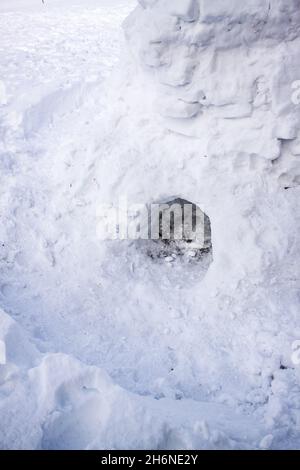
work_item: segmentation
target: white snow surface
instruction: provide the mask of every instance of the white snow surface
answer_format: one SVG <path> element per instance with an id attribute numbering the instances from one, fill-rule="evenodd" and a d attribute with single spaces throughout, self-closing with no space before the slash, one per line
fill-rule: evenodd
<path id="1" fill-rule="evenodd" d="M 1 0 L 0 9 L 0 449 L 259 449 L 300 448 L 300 367 L 293 358 L 293 347 L 300 338 L 300 136 L 299 105 L 292 101 L 293 83 L 300 79 L 300 0 L 140 0 L 137 7 L 135 0 L 18 0 Z M 100 241 L 97 236 L 97 204 L 117 202 L 125 194 L 130 202 L 147 203 L 177 196 L 198 203 L 212 220 L 213 261 L 207 271 L 199 265 L 156 263 L 146 256 L 138 241 Z M 121 27 L 124 18 L 125 40 Z"/>

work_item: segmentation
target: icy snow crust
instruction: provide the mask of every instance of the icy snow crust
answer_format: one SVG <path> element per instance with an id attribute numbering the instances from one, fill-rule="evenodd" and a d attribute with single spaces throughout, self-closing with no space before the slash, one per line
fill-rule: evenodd
<path id="1" fill-rule="evenodd" d="M 121 22 L 135 6 L 135 1 L 46 1 L 44 7 L 34 0 L 13 0 L 0 4 L 0 264 L 0 447 L 30 449 L 95 449 L 112 448 L 191 449 L 300 448 L 300 367 L 295 360 L 295 341 L 300 339 L 299 308 L 300 248 L 299 244 L 300 148 L 299 106 L 292 100 L 292 84 L 300 78 L 300 0 L 200 0 L 143 0 L 124 23 L 127 46 L 122 46 Z M 96 204 L 115 202 L 123 195 L 136 204 L 179 197 L 195 202 L 209 215 L 212 227 L 213 261 L 206 274 L 196 267 L 153 263 L 136 242 L 97 240 Z M 121 54 L 121 62 L 110 75 L 111 68 Z"/>

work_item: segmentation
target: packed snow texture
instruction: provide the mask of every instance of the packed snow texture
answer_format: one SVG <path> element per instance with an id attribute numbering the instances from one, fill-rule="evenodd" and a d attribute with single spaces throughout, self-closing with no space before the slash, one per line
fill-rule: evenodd
<path id="1" fill-rule="evenodd" d="M 300 310 L 300 119 L 300 99 L 296 92 L 300 77 L 300 0 L 140 0 L 137 8 L 135 0 L 44 0 L 5 0 L 0 3 L 0 352 L 0 448 L 5 449 L 195 449 L 300 448 Z M 102 203 L 115 203 L 125 194 L 133 204 L 182 198 L 196 203 L 211 218 L 213 261 L 207 270 L 193 264 L 157 263 L 147 257 L 138 241 L 104 241 L 97 238 L 97 206 Z M 119 26 L 128 14 L 124 24 L 126 44 Z"/>

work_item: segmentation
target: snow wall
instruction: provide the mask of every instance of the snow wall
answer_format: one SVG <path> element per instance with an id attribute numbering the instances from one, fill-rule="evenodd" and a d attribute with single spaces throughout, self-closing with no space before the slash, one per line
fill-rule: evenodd
<path id="1" fill-rule="evenodd" d="M 184 196 L 200 203 L 212 220 L 214 255 L 214 264 L 208 277 L 214 285 L 230 284 L 235 289 L 238 282 L 259 283 L 281 280 L 286 276 L 286 263 L 295 248 L 297 231 L 294 204 L 299 194 L 300 174 L 300 115 L 299 111 L 300 43 L 300 1 L 252 1 L 141 0 L 140 5 L 125 22 L 125 31 L 132 53 L 132 88 L 136 88 L 137 101 L 150 108 L 157 121 L 165 131 L 165 140 L 172 142 L 170 146 L 158 143 L 157 152 L 161 148 L 161 165 L 157 165 L 147 176 L 151 183 L 151 193 L 154 199 L 169 193 Z M 143 163 L 148 160 L 146 153 Z"/>
<path id="2" fill-rule="evenodd" d="M 139 5 L 126 21 L 124 27 L 131 55 L 123 70 L 127 70 L 127 83 L 121 87 L 124 104 L 135 129 L 140 129 L 138 141 L 130 132 L 131 149 L 136 152 L 134 176 L 130 170 L 120 183 L 120 192 L 129 193 L 133 200 L 156 201 L 173 195 L 197 202 L 211 219 L 214 260 L 204 280 L 194 286 L 192 314 L 206 317 L 198 331 L 199 356 L 203 359 L 202 370 L 207 370 L 206 383 L 219 383 L 223 390 L 236 379 L 240 384 L 241 401 L 264 405 L 268 423 L 280 422 L 283 427 L 298 422 L 299 410 L 290 395 L 283 399 L 284 391 L 299 390 L 299 370 L 292 358 L 299 337 L 300 213 L 300 101 L 299 97 L 300 61 L 300 0 L 249 0 L 244 2 L 231 0 L 140 0 Z M 244 380 L 256 390 L 244 393 Z M 229 363 L 230 374 L 224 373 Z M 218 371 L 217 379 L 210 370 Z M 236 377 L 243 375 L 242 383 Z"/>
<path id="3" fill-rule="evenodd" d="M 159 292 L 149 270 L 144 279 L 145 285 L 136 284 L 133 296 L 143 297 L 142 305 L 129 318 L 136 326 L 141 320 L 149 330 L 157 333 L 156 341 L 160 343 L 160 324 L 178 334 L 171 344 L 182 368 L 177 379 L 184 391 L 184 396 L 226 403 L 259 415 L 281 443 L 274 438 L 273 447 L 283 445 L 283 434 L 295 429 L 299 420 L 299 402 L 294 395 L 299 393 L 299 368 L 293 359 L 299 339 L 300 213 L 299 206 L 300 184 L 300 107 L 299 103 L 300 57 L 300 0 L 279 1 L 185 0 L 142 0 L 125 22 L 124 28 L 130 55 L 125 54 L 111 87 L 111 100 L 115 124 L 113 160 L 114 174 L 102 166 L 97 173 L 103 197 L 110 200 L 126 195 L 132 203 L 156 202 L 178 197 L 194 202 L 211 218 L 213 261 L 204 278 L 191 282 L 190 289 L 181 287 L 180 296 L 172 298 L 172 288 L 167 303 Z M 168 314 L 174 308 L 183 312 L 181 320 Z M 187 269 L 178 273 L 188 284 L 190 273 Z M 163 278 L 167 275 L 163 269 L 154 275 Z"/>

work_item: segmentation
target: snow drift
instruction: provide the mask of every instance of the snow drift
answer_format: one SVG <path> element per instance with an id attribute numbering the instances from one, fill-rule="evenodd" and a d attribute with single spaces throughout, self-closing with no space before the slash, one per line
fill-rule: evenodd
<path id="1" fill-rule="evenodd" d="M 16 121 L 7 111 L 3 125 L 6 148 L 4 169 L 10 182 L 1 206 L 6 226 L 3 236 L 1 307 L 1 329 L 7 357 L 5 365 L 1 365 L 0 440 L 2 448 L 185 448 L 299 448 L 300 372 L 292 354 L 299 339 L 300 217 L 300 129 L 297 84 L 300 79 L 300 0 L 248 1 L 218 0 L 142 0 L 124 23 L 127 50 L 108 83 L 71 84 L 71 90 L 37 90 L 38 102 L 27 110 L 17 109 L 23 118 Z M 146 204 L 178 197 L 194 202 L 211 218 L 213 260 L 207 272 L 196 265 L 157 263 L 146 257 L 138 241 L 99 241 L 96 236 L 96 210 L 98 202 L 114 203 L 125 194 L 130 202 Z M 31 154 L 22 164 L 15 156 Z M 30 157 L 40 162 L 34 169 Z M 25 347 L 21 360 L 18 347 Z"/>

